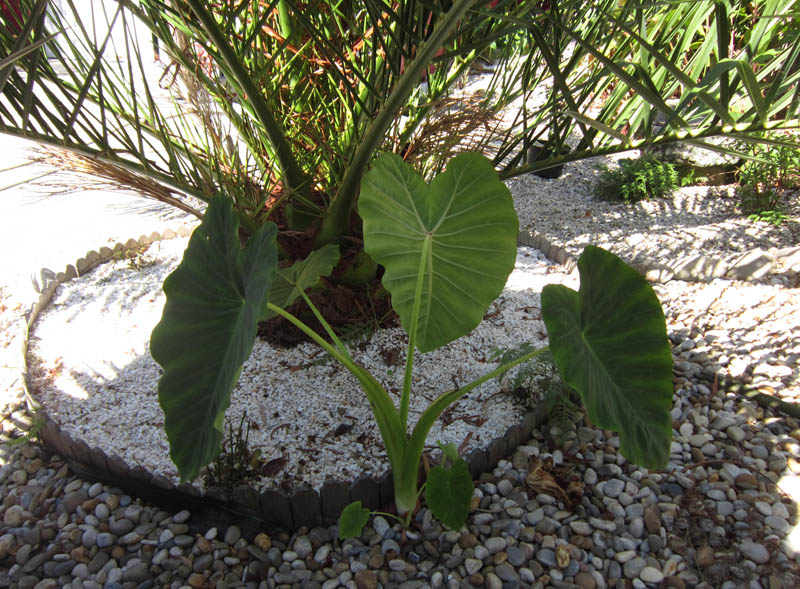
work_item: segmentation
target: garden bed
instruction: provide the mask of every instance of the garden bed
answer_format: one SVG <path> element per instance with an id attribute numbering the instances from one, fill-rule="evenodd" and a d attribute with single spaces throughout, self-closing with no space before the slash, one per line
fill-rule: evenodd
<path id="1" fill-rule="evenodd" d="M 261 515 L 265 521 L 288 527 L 334 520 L 352 498 L 376 508 L 392 502 L 392 487 L 383 446 L 367 403 L 355 380 L 312 344 L 282 350 L 259 341 L 244 368 L 227 417 L 234 430 L 244 423 L 255 467 L 247 479 L 222 481 L 234 492 L 223 492 L 204 478 L 177 491 L 178 474 L 171 461 L 155 389 L 160 370 L 149 356 L 149 334 L 161 315 L 164 300 L 160 284 L 178 262 L 185 246 L 185 239 L 154 242 L 145 249 L 140 242 L 130 241 L 126 250 L 91 255 L 76 265 L 82 270 L 61 274 L 46 288 L 37 309 L 40 317 L 32 327 L 29 344 L 29 385 L 47 420 L 41 435 L 53 449 L 88 468 L 98 477 L 111 474 L 116 484 L 146 484 L 191 495 L 230 500 Z M 495 368 L 496 352 L 528 342 L 545 344 L 545 330 L 539 314 L 539 293 L 544 283 L 573 281 L 533 248 L 520 247 L 516 268 L 502 296 L 491 306 L 485 320 L 471 335 L 418 359 L 414 397 L 424 406 L 436 395 Z M 427 443 L 432 451 L 438 441 L 455 442 L 466 456 L 475 477 L 526 440 L 539 418 L 493 381 L 478 389 L 445 414 L 432 431 Z M 373 372 L 390 390 L 400 385 L 406 340 L 400 328 L 378 331 L 350 342 L 355 359 Z M 112 260 L 89 272 L 104 257 Z"/>

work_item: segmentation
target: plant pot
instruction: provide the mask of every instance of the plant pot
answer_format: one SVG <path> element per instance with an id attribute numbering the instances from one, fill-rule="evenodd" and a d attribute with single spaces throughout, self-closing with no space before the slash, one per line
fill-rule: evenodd
<path id="1" fill-rule="evenodd" d="M 27 344 L 26 340 L 26 360 L 23 364 L 25 386 L 30 407 L 42 420 L 39 438 L 46 447 L 64 457 L 81 476 L 117 486 L 138 497 L 176 510 L 189 509 L 207 525 L 239 525 L 245 534 L 274 529 L 293 530 L 303 526 L 311 527 L 334 524 L 345 506 L 359 499 L 366 508 L 377 509 L 393 504 L 394 490 L 391 472 L 373 476 L 359 476 L 350 480 L 329 480 L 317 490 L 307 485 L 300 485 L 295 488 L 256 488 L 249 484 L 238 485 L 229 494 L 218 488 L 189 483 L 177 485 L 169 479 L 138 466 L 133 466 L 111 452 L 88 444 L 77 436 L 69 433 L 38 403 L 36 386 L 27 367 Z M 174 236 L 174 231 L 163 235 L 153 235 L 88 254 L 62 273 L 42 272 L 42 288 L 29 319 L 29 331 L 38 316 L 49 303 L 58 286 L 86 273 L 94 267 L 112 259 L 125 259 L 128 252 L 137 252 L 147 243 Z M 476 478 L 529 439 L 532 431 L 544 421 L 543 410 L 526 413 L 517 425 L 513 425 L 487 444 L 469 452 L 465 458 L 472 476 Z"/>
<path id="2" fill-rule="evenodd" d="M 540 143 L 535 143 L 528 148 L 526 155 L 526 159 L 527 163 L 532 163 L 546 160 L 557 154 L 556 148 Z M 563 174 L 564 164 L 562 163 L 532 172 L 535 175 L 544 179 L 554 179 L 558 178 Z M 562 146 L 561 151 L 561 155 L 567 154 L 570 151 L 568 146 Z"/>

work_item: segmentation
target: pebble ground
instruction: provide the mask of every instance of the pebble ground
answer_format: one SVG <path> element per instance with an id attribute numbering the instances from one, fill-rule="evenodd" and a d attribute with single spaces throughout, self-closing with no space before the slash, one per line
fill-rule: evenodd
<path id="1" fill-rule="evenodd" d="M 617 452 L 618 437 L 579 421 L 558 431 L 551 423 L 536 431 L 531 440 L 477 482 L 474 508 L 463 530 L 445 530 L 423 508 L 412 530 L 404 534 L 383 517 L 374 518 L 361 538 L 340 542 L 334 528 L 301 529 L 291 533 L 263 533 L 245 539 L 237 527 L 203 529 L 187 510 L 171 514 L 114 488 L 77 478 L 60 457 L 48 455 L 34 444 L 21 444 L 6 450 L 6 462 L 0 469 L 0 587 L 43 588 L 250 587 L 581 587 L 717 587 L 788 588 L 800 586 L 800 535 L 798 528 L 800 424 L 794 419 L 762 408 L 719 385 L 723 376 L 734 376 L 789 400 L 797 397 L 799 340 L 790 326 L 800 324 L 800 302 L 789 287 L 718 280 L 710 284 L 669 283 L 657 287 L 667 316 L 675 363 L 672 455 L 666 471 L 650 472 L 632 466 Z M 4 415 L 4 437 L 11 437 L 14 423 L 31 418 L 11 404 Z M 3 320 L 7 327 L 19 311 L 6 296 Z"/>

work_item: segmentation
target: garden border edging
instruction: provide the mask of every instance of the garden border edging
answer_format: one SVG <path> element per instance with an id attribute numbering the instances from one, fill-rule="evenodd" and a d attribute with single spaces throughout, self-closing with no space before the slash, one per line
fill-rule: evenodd
<path id="1" fill-rule="evenodd" d="M 239 485 L 228 497 L 220 488 L 208 487 L 204 491 L 192 483 L 175 484 L 161 475 L 155 475 L 140 466 L 131 466 L 114 453 L 110 456 L 99 448 L 93 447 L 63 431 L 36 400 L 28 376 L 27 351 L 30 331 L 40 312 L 48 305 L 58 286 L 82 275 L 117 255 L 125 255 L 157 241 L 190 235 L 191 229 L 182 226 L 177 232 L 169 229 L 160 234 L 157 232 L 95 251 L 91 251 L 58 274 L 44 267 L 38 274 L 42 283 L 34 279 L 34 287 L 39 294 L 28 315 L 22 349 L 22 381 L 27 407 L 41 422 L 37 434 L 44 446 L 67 460 L 73 470 L 81 476 L 119 487 L 147 501 L 169 506 L 176 510 L 189 509 L 195 517 L 199 511 L 206 521 L 217 522 L 222 526 L 234 524 L 254 534 L 266 528 L 291 530 L 335 523 L 344 507 L 357 500 L 370 509 L 378 509 L 393 502 L 394 495 L 393 481 L 389 470 L 378 476 L 362 476 L 350 482 L 328 480 L 318 492 L 306 484 L 289 492 L 276 488 L 258 491 L 249 485 Z M 538 408 L 523 415 L 521 423 L 509 426 L 503 435 L 491 441 L 485 448 L 475 449 L 464 457 L 474 480 L 530 439 L 532 433 L 545 419 L 544 409 Z M 523 231 L 517 243 L 539 248 L 551 259 L 565 259 L 566 252 L 561 253 L 542 238 L 534 244 L 525 242 L 535 237 Z"/>

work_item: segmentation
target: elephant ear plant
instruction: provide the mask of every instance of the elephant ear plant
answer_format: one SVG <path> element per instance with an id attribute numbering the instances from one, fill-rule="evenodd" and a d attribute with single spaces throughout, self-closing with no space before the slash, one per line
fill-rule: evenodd
<path id="1" fill-rule="evenodd" d="M 399 408 L 376 379 L 356 362 L 304 292 L 331 269 L 337 254 L 335 245 L 316 251 L 297 268 L 276 271 L 275 227 L 268 222 L 240 246 L 237 217 L 226 198 L 213 198 L 178 267 L 163 285 L 167 299 L 162 319 L 152 334 L 151 353 L 164 371 L 157 388 L 173 459 L 183 480 L 192 479 L 220 450 L 223 418 L 242 365 L 252 350 L 259 318 L 277 314 L 292 322 L 351 372 L 359 382 L 374 413 L 393 472 L 397 517 L 408 526 L 423 489 L 428 507 L 444 524 L 457 529 L 466 521 L 473 485 L 467 466 L 453 445 L 443 445 L 443 465 L 432 468 L 421 490 L 417 483 L 424 444 L 434 423 L 449 406 L 475 388 L 547 349 L 534 350 L 458 389 L 441 393 L 422 413 L 410 432 L 408 418 L 415 350 L 430 352 L 470 332 L 481 320 L 491 302 L 500 294 L 515 263 L 518 223 L 510 194 L 485 157 L 471 153 L 458 155 L 429 185 L 397 155 L 383 155 L 363 179 L 359 201 L 366 252 L 385 269 L 383 281 L 409 340 Z M 565 382 L 578 391 L 594 424 L 620 433 L 622 454 L 646 468 L 662 468 L 668 461 L 671 433 L 671 354 L 661 305 L 645 279 L 612 254 L 590 245 L 579 258 L 580 291 L 549 284 L 542 292 L 543 315 L 550 337 L 552 355 Z M 271 300 L 287 305 L 298 296 L 304 299 L 327 332 L 330 342 Z M 347 507 L 340 518 L 340 536 L 358 536 L 370 513 L 357 502 Z"/>

